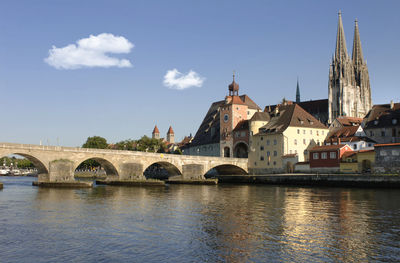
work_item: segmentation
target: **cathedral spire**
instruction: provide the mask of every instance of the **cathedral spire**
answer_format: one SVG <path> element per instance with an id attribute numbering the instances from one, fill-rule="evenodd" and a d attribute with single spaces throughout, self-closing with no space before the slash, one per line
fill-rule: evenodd
<path id="1" fill-rule="evenodd" d="M 341 11 L 339 11 L 338 16 L 338 23 L 337 36 L 335 53 L 335 57 L 337 60 L 342 61 L 349 56 L 347 52 L 345 36 L 343 26 L 341 14 Z"/>
<path id="2" fill-rule="evenodd" d="M 296 103 L 300 103 L 300 91 L 299 84 L 299 80 L 297 77 L 297 81 L 296 96 Z"/>
<path id="3" fill-rule="evenodd" d="M 357 18 L 355 21 L 354 38 L 352 56 L 352 60 L 354 65 L 364 64 L 363 63 L 364 61 L 363 56 L 360 38 Z"/>

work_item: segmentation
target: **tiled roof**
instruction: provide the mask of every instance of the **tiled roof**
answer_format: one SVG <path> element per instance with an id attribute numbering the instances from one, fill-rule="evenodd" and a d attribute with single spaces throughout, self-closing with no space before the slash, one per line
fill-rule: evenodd
<path id="1" fill-rule="evenodd" d="M 312 115 L 322 123 L 327 123 L 328 119 L 328 99 L 322 99 L 318 100 L 315 100 L 305 101 L 298 103 L 296 103 L 306 111 Z M 270 108 L 271 112 L 273 112 L 277 105 L 269 105 L 264 108 L 264 112 L 268 112 Z M 289 103 L 293 103 L 292 101 L 288 101 Z"/>
<path id="2" fill-rule="evenodd" d="M 245 105 L 245 104 L 239 96 L 234 95 L 232 96 L 227 96 L 227 100 L 228 100 L 227 104 L 236 104 Z"/>
<path id="3" fill-rule="evenodd" d="M 374 105 L 365 118 L 365 125 L 364 129 L 374 128 L 391 127 L 395 126 L 399 127 L 400 125 L 400 103 L 394 103 L 394 105 L 393 109 L 390 108 L 390 104 Z M 396 119 L 395 123 L 393 123 L 394 118 L 395 119 Z"/>
<path id="4" fill-rule="evenodd" d="M 361 124 L 363 120 L 362 118 L 350 117 L 345 116 L 341 116 L 336 119 L 336 120 L 344 126 L 348 126 L 359 125 Z"/>
<path id="5" fill-rule="evenodd" d="M 350 157 L 356 154 L 358 152 L 354 151 L 348 151 L 344 153 L 343 152 L 342 159 L 344 159 Z"/>
<path id="6" fill-rule="evenodd" d="M 374 147 L 379 147 L 394 146 L 400 146 L 400 143 L 388 143 L 386 144 L 375 144 Z"/>
<path id="7" fill-rule="evenodd" d="M 256 112 L 256 114 L 255 112 L 250 120 L 253 121 L 268 121 L 270 120 L 270 116 L 269 113 L 265 112 Z"/>
<path id="8" fill-rule="evenodd" d="M 341 144 L 337 145 L 327 145 L 317 146 L 313 147 L 310 151 L 320 151 L 333 150 L 340 149 L 346 146 L 345 144 Z"/>
<path id="9" fill-rule="evenodd" d="M 356 133 L 359 127 L 360 126 L 345 126 L 331 134 L 329 138 L 327 138 L 327 140 L 337 138 L 342 138 L 353 137 Z"/>
<path id="10" fill-rule="evenodd" d="M 236 126 L 233 131 L 246 130 L 250 129 L 249 128 L 249 121 L 247 120 L 243 120 L 239 122 Z"/>
<path id="11" fill-rule="evenodd" d="M 268 124 L 260 128 L 260 133 L 280 133 L 284 131 L 289 127 L 303 127 L 323 129 L 327 129 L 327 127 L 320 122 L 314 117 L 303 109 L 297 104 L 293 104 L 289 105 L 286 105 L 278 107 L 279 112 L 271 112 L 271 118 Z"/>
<path id="12" fill-rule="evenodd" d="M 152 133 L 155 134 L 156 133 L 160 133 L 158 128 L 156 124 L 156 126 L 154 128 Z"/>
<path id="13" fill-rule="evenodd" d="M 168 131 L 167 134 L 174 134 L 174 132 L 172 128 L 172 126 L 170 126 Z"/>

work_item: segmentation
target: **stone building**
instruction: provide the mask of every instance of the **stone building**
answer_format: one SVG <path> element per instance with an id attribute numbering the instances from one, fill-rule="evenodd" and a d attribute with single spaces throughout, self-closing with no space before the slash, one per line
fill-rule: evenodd
<path id="1" fill-rule="evenodd" d="M 379 143 L 396 143 L 400 142 L 400 103 L 395 103 L 391 102 L 390 104 L 374 105 L 363 121 L 364 125 L 364 130 L 367 136 L 371 139 Z"/>
<path id="2" fill-rule="evenodd" d="M 188 155 L 213 156 L 236 157 L 247 157 L 249 137 L 249 126 L 248 121 L 255 113 L 260 111 L 261 109 L 257 104 L 246 95 L 239 95 L 239 87 L 233 76 L 233 81 L 228 87 L 228 96 L 223 100 L 212 103 L 207 113 L 195 135 L 192 142 L 183 149 L 183 154 Z"/>
<path id="3" fill-rule="evenodd" d="M 339 12 L 337 36 L 335 52 L 330 66 L 329 75 L 329 86 L 328 90 L 329 110 L 329 123 L 330 123 L 339 116 L 364 117 L 372 107 L 370 84 L 368 70 L 366 62 L 363 57 L 357 19 L 355 25 L 352 56 L 351 59 L 347 52 L 345 36 L 341 16 L 341 12 Z"/>
<path id="4" fill-rule="evenodd" d="M 267 124 L 259 128 L 257 134 L 252 127 L 253 135 L 250 139 L 249 163 L 248 165 L 250 174 L 263 174 L 288 172 L 293 171 L 294 163 L 308 161 L 308 151 L 315 146 L 323 143 L 328 133 L 328 128 L 309 113 L 304 110 L 297 104 L 287 102 L 287 104 L 277 105 L 273 111 L 269 112 L 269 117 L 264 116 L 261 120 L 267 122 Z"/>
<path id="5" fill-rule="evenodd" d="M 174 132 L 172 128 L 172 126 L 170 126 L 167 133 L 167 142 L 170 144 L 174 144 L 175 142 L 174 136 Z"/>
<path id="6" fill-rule="evenodd" d="M 376 173 L 393 173 L 400 174 L 400 143 L 390 143 L 388 144 L 376 144 L 375 147 L 375 153 L 376 151 L 375 160 L 375 164 L 372 170 Z"/>

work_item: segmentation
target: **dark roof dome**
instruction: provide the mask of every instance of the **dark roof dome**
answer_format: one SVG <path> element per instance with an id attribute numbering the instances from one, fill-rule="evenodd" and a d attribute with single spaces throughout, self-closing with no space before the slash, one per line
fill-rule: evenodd
<path id="1" fill-rule="evenodd" d="M 231 84 L 229 86 L 229 91 L 238 91 L 239 89 L 239 85 L 233 80 Z"/>

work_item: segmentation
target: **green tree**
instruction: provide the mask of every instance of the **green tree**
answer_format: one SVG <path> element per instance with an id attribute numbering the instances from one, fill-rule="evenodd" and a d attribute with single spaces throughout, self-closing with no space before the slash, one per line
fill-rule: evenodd
<path id="1" fill-rule="evenodd" d="M 134 140 L 128 139 L 130 140 L 126 140 L 118 142 L 113 145 L 112 149 L 119 150 L 128 150 L 132 151 L 136 150 L 136 148 L 137 142 Z"/>
<path id="2" fill-rule="evenodd" d="M 104 149 L 108 148 L 108 144 L 105 138 L 98 136 L 94 136 L 92 137 L 88 137 L 86 141 L 82 146 L 84 148 L 89 148 Z"/>
<path id="3" fill-rule="evenodd" d="M 136 149 L 137 151 L 152 152 L 165 152 L 165 148 L 166 148 L 165 144 L 163 143 L 161 139 L 150 138 L 146 136 L 144 136 L 136 142 Z"/>
<path id="4" fill-rule="evenodd" d="M 92 137 L 88 137 L 86 141 L 82 146 L 84 148 L 89 148 L 104 149 L 108 148 L 108 144 L 105 138 L 98 136 L 94 136 Z M 89 169 L 93 167 L 97 167 L 101 164 L 94 160 L 86 160 L 79 165 L 77 169 Z"/>

